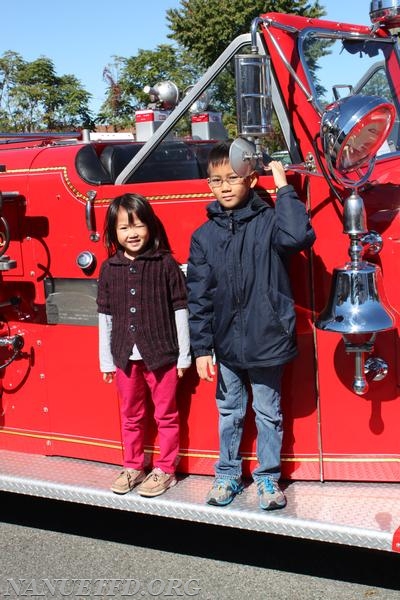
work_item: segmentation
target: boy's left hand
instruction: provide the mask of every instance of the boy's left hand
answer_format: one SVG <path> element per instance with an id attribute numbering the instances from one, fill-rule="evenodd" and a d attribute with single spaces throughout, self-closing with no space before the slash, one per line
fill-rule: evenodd
<path id="1" fill-rule="evenodd" d="M 272 176 L 273 174 L 275 184 L 278 189 L 286 185 L 287 185 L 287 181 L 286 174 L 284 166 L 281 161 L 271 160 L 264 168 L 265 171 L 272 171 Z"/>
<path id="2" fill-rule="evenodd" d="M 178 378 L 182 378 L 184 374 L 188 369 L 187 367 L 185 368 L 177 368 L 177 372 Z"/>

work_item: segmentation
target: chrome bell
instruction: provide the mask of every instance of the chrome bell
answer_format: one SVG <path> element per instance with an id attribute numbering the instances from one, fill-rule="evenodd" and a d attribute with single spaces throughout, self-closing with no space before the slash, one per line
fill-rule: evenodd
<path id="1" fill-rule="evenodd" d="M 372 333 L 391 329 L 394 325 L 394 320 L 390 312 L 384 305 L 386 301 L 383 289 L 382 275 L 379 266 L 366 262 L 360 262 L 356 266 L 351 261 L 342 268 L 334 268 L 330 296 L 326 306 L 319 316 L 316 322 L 316 327 L 322 330 L 336 332 L 343 334 L 353 334 Z"/>

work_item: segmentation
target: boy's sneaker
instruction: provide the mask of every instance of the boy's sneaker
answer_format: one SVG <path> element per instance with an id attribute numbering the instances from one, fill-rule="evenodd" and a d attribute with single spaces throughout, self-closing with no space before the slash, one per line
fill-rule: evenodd
<path id="1" fill-rule="evenodd" d="M 122 470 L 112 485 L 110 489 L 115 493 L 119 494 L 123 494 L 127 493 L 132 490 L 135 486 L 144 480 L 146 476 L 145 472 L 142 470 L 138 470 L 126 468 L 127 469 Z"/>
<path id="2" fill-rule="evenodd" d="M 148 497 L 152 497 L 160 495 L 170 488 L 176 485 L 177 481 L 174 474 L 166 473 L 158 468 L 154 468 L 152 472 L 147 476 L 137 490 L 137 493 L 143 496 Z"/>
<path id="3" fill-rule="evenodd" d="M 270 510 L 284 508 L 287 502 L 284 494 L 280 488 L 277 481 L 270 477 L 265 476 L 256 480 L 257 490 L 260 508 L 264 510 Z"/>
<path id="4" fill-rule="evenodd" d="M 206 498 L 206 503 L 218 506 L 224 506 L 230 503 L 236 495 L 241 493 L 244 488 L 243 484 L 240 480 L 227 478 L 217 477 L 214 481 L 213 485 Z"/>

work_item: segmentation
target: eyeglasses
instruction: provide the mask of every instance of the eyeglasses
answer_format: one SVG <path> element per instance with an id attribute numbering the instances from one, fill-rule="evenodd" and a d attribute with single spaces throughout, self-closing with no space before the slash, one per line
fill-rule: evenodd
<path id="1" fill-rule="evenodd" d="M 219 177 L 212 177 L 208 179 L 208 182 L 211 187 L 216 188 L 221 187 L 225 180 L 228 184 L 233 186 L 242 183 L 245 178 L 237 175 L 229 175 L 229 176 L 224 179 L 223 179 Z"/>

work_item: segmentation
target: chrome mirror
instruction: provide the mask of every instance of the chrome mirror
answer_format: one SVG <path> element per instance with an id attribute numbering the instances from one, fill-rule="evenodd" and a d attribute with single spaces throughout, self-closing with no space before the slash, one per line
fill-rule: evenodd
<path id="1" fill-rule="evenodd" d="M 263 136 L 272 132 L 272 105 L 270 71 L 270 59 L 266 55 L 253 54 L 235 55 L 235 67 L 237 87 L 237 115 L 239 136 Z"/>

